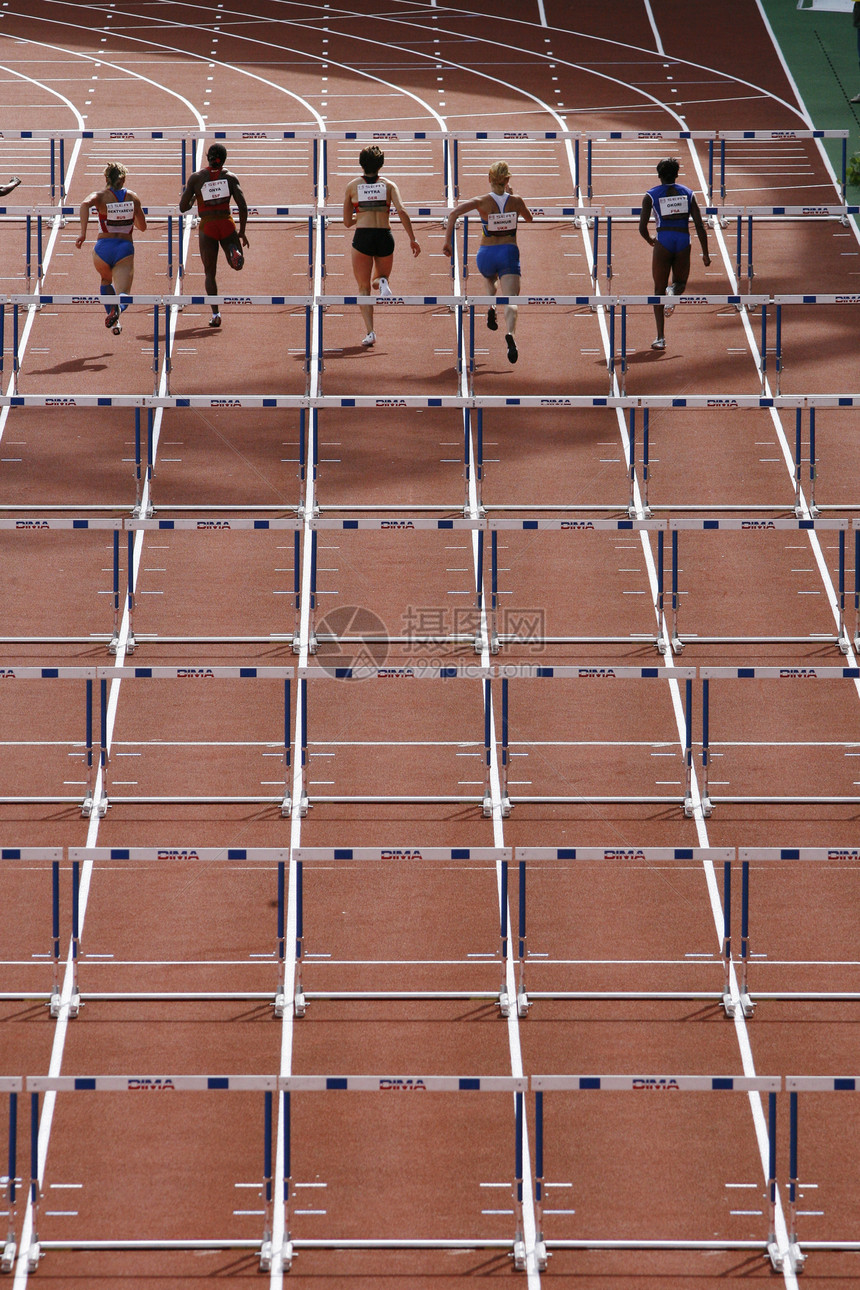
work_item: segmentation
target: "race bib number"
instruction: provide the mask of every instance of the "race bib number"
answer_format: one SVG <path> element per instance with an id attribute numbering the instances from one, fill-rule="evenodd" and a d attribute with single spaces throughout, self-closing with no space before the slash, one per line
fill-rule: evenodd
<path id="1" fill-rule="evenodd" d="M 493 233 L 514 232 L 517 226 L 517 214 L 514 210 L 510 212 L 496 212 L 490 213 L 487 219 L 487 225 L 488 231 Z"/>
<path id="2" fill-rule="evenodd" d="M 363 208 L 387 208 L 387 190 L 384 180 L 372 184 L 362 183 L 357 184 L 357 194 L 359 206 Z"/>
<path id="3" fill-rule="evenodd" d="M 120 202 L 110 202 L 106 204 L 106 216 L 109 221 L 124 222 L 133 221 L 134 215 L 134 203 L 131 201 L 124 201 Z"/>
<path id="4" fill-rule="evenodd" d="M 227 179 L 223 178 L 204 182 L 201 188 L 201 196 L 205 202 L 210 202 L 229 198 L 229 183 Z"/>
<path id="5" fill-rule="evenodd" d="M 668 217 L 687 216 L 689 212 L 689 207 L 688 198 L 682 194 L 677 195 L 669 195 L 659 198 L 659 209 L 661 217 Z"/>

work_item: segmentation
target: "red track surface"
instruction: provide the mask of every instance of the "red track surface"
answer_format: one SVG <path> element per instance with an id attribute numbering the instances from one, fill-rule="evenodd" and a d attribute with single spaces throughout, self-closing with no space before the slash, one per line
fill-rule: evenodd
<path id="1" fill-rule="evenodd" d="M 304 1018 L 276 1018 L 276 879 L 272 865 L 223 862 L 98 863 L 85 873 L 79 1018 L 51 1020 L 42 1001 L 0 1001 L 0 1074 L 854 1074 L 856 1003 L 762 1001 L 752 1022 L 723 1015 L 717 885 L 701 863 L 589 862 L 529 868 L 529 992 L 713 991 L 714 1000 L 536 999 L 527 1018 L 498 1018 L 498 875 L 484 862 L 305 865 Z M 309 815 L 286 819 L 282 680 L 137 680 L 110 691 L 110 813 L 84 821 L 84 681 L 11 681 L 0 688 L 0 846 L 83 847 L 857 846 L 857 805 L 719 803 L 720 796 L 857 796 L 858 696 L 855 682 L 711 681 L 712 818 L 684 818 L 681 700 L 666 681 L 511 680 L 511 817 L 499 811 L 500 681 L 493 681 L 493 819 L 482 817 L 484 698 L 480 680 L 309 683 Z M 717 27 L 670 0 L 630 1 L 336 6 L 291 3 L 88 5 L 9 0 L 0 23 L 3 129 L 116 130 L 117 141 L 66 142 L 69 204 L 78 203 L 117 154 L 147 206 L 177 202 L 179 142 L 122 140 L 131 129 L 457 130 L 798 129 L 806 126 L 753 0 L 724 2 Z M 497 659 L 474 655 L 476 547 L 470 531 L 318 531 L 317 656 L 308 659 L 309 525 L 301 552 L 302 654 L 294 655 L 292 532 L 139 532 L 134 654 L 110 657 L 112 533 L 0 531 L 0 665 L 290 666 L 350 661 L 657 666 L 653 532 L 499 532 L 500 631 L 539 620 L 543 636 L 618 639 L 505 643 Z M 167 1288 L 262 1278 L 255 1254 L 227 1250 L 227 1238 L 260 1239 L 261 1094 L 183 1093 L 143 1106 L 117 1094 L 63 1094 L 42 1103 L 42 1239 L 226 1239 L 216 1251 L 48 1251 L 35 1278 L 69 1289 L 122 1280 Z M 294 1238 L 513 1238 L 514 1124 L 509 1094 L 423 1096 L 293 1094 Z M 327 517 L 463 515 L 463 413 L 457 408 L 322 408 L 317 480 L 301 481 L 297 409 L 169 408 L 159 417 L 153 498 L 159 517 L 293 516 L 298 503 Z M 760 1140 L 748 1097 L 547 1094 L 545 1228 L 548 1238 L 764 1240 L 768 1219 Z M 842 665 L 831 606 L 837 534 L 681 531 L 679 631 L 727 640 L 688 642 L 681 665 Z M 485 410 L 483 502 L 493 518 L 625 518 L 629 492 L 623 417 L 612 408 Z M 656 517 L 793 515 L 794 413 L 724 408 L 651 410 L 649 497 Z M 0 517 L 129 515 L 135 502 L 133 409 L 4 408 L 0 444 Z M 753 867 L 752 991 L 858 991 L 856 864 L 786 862 Z M 316 394 L 458 396 L 457 330 L 450 310 L 430 306 L 377 310 L 378 345 L 365 352 L 355 306 L 328 306 Z M 206 306 L 186 306 L 173 337 L 172 395 L 304 394 L 305 310 L 235 304 L 212 332 Z M 115 339 L 91 305 L 46 305 L 22 314 L 20 394 L 152 394 L 152 308 L 131 306 Z M 629 310 L 627 394 L 759 395 L 759 313 L 712 305 L 681 307 L 667 323 L 668 349 L 655 356 L 651 307 Z M 477 313 L 475 395 L 607 395 L 605 317 L 584 306 L 521 308 L 516 368 Z M 757 221 L 754 280 L 734 282 L 734 223 L 711 237 L 711 269 L 694 257 L 691 292 L 856 292 L 857 231 L 834 222 Z M 858 1112 L 853 1099 L 801 1093 L 800 1242 L 856 1236 Z M 547 1271 L 515 1274 L 532 1286 L 736 1286 L 773 1275 L 760 1252 L 556 1251 Z M 505 1251 L 299 1250 L 289 1279 L 313 1287 L 464 1286 L 480 1277 L 514 1276 Z M 2 993 L 48 992 L 51 917 L 49 867 L 0 861 Z M 728 145 L 728 201 L 743 205 L 835 203 L 838 194 L 815 145 L 794 141 Z M 785 307 L 783 394 L 853 392 L 855 308 Z M 564 143 L 512 139 L 460 146 L 460 196 L 483 191 L 487 164 L 503 153 L 528 204 L 550 210 L 576 201 Z M 222 292 L 307 294 L 308 224 L 252 216 L 242 278 L 220 266 Z M 255 207 L 314 202 L 312 144 L 228 139 L 229 163 Z M 592 292 L 588 229 L 548 218 L 521 232 L 525 293 L 568 296 Z M 818 410 L 817 501 L 839 518 L 858 519 L 856 410 Z M 667 142 L 596 142 L 594 204 L 636 206 Z M 409 207 L 446 204 L 440 141 L 389 142 L 387 167 Z M 454 290 L 437 217 L 416 221 L 422 256 L 409 261 L 398 229 L 394 290 L 439 296 Z M 330 142 L 325 295 L 354 290 L 338 204 L 359 144 Z M 73 219 L 47 238 L 43 292 L 90 294 L 96 280 Z M 47 143 L 0 139 L 0 174 L 23 175 L 9 206 L 51 205 Z M 611 281 L 599 246 L 600 291 L 648 292 L 649 256 L 632 224 L 615 224 Z M 164 220 L 137 237 L 136 291 L 170 293 Z M 812 1251 L 803 1281 L 814 1287 L 856 1280 L 856 1253 Z M 0 291 L 25 291 L 22 220 L 3 223 Z M 323 639 L 361 629 L 352 608 L 378 616 L 385 635 L 432 638 L 378 645 Z M 101 1001 L 107 992 L 258 993 L 263 999 Z M 533 1244 L 534 1099 L 527 1096 L 526 1228 Z M 338 992 L 463 992 L 463 999 L 317 999 Z M 777 1177 L 786 1206 L 788 1096 L 781 1095 Z M 287 1002 L 292 1002 L 296 864 L 288 893 Z M 62 962 L 69 951 L 71 875 L 62 865 Z M 695 771 L 701 781 L 702 685 L 693 684 Z M 183 291 L 204 289 L 193 233 Z M 681 151 L 686 180 L 700 190 L 693 152 Z M 13 367 L 7 306 L 4 393 Z M 479 292 L 471 227 L 468 290 Z M 15 1233 L 31 1232 L 22 1200 Z M 294 684 L 290 727 L 301 728 Z"/>

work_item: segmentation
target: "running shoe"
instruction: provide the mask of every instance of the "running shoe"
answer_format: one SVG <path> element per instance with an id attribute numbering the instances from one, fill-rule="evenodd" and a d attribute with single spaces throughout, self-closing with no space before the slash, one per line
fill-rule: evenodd
<path id="1" fill-rule="evenodd" d="M 231 245 L 227 253 L 228 264 L 235 270 L 239 270 L 243 267 L 244 261 L 244 257 L 242 252 L 239 247 L 235 245 Z"/>
<path id="2" fill-rule="evenodd" d="M 505 339 L 507 346 L 507 354 L 509 362 L 513 364 L 517 362 L 518 358 L 518 352 L 515 340 L 513 335 L 509 333 L 505 335 Z"/>
<path id="3" fill-rule="evenodd" d="M 381 276 L 378 281 L 377 287 L 379 296 L 382 297 L 390 297 L 393 295 L 386 277 Z"/>
<path id="4" fill-rule="evenodd" d="M 675 306 L 674 304 L 668 304 L 664 306 L 664 317 L 669 317 L 674 312 Z M 668 286 L 665 295 L 674 296 L 675 292 L 674 284 Z"/>
<path id="5" fill-rule="evenodd" d="M 107 313 L 105 319 L 105 327 L 112 330 L 119 320 L 120 311 L 118 306 L 113 306 Z"/>
<path id="6" fill-rule="evenodd" d="M 209 328 L 220 328 L 222 320 L 220 313 L 216 313 L 212 315 L 212 316 L 208 324 Z"/>
<path id="7" fill-rule="evenodd" d="M 363 339 L 361 343 L 363 347 L 368 348 L 372 347 L 375 343 L 376 339 L 375 331 L 370 331 Z"/>
<path id="8" fill-rule="evenodd" d="M 494 331 L 498 330 L 498 325 L 495 307 L 489 307 L 487 315 L 487 326 L 489 330 Z"/>
<path id="9" fill-rule="evenodd" d="M 118 320 L 111 328 L 113 335 L 117 336 L 121 335 L 122 331 L 122 325 Z"/>
<path id="10" fill-rule="evenodd" d="M 651 344 L 651 349 L 659 351 L 666 349 L 666 342 L 664 337 L 657 337 Z"/>

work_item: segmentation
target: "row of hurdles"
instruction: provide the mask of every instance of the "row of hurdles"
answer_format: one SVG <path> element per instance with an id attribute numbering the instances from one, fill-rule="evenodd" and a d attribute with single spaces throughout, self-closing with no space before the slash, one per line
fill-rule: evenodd
<path id="1" fill-rule="evenodd" d="M 320 1250 L 489 1250 L 512 1262 L 516 1271 L 544 1270 L 552 1252 L 592 1250 L 758 1252 L 776 1271 L 801 1272 L 809 1250 L 860 1252 L 860 1241 L 845 1239 L 798 1241 L 800 1095 L 859 1092 L 860 1077 L 649 1074 L 458 1076 L 410 1073 L 399 1075 L 218 1075 L 160 1074 L 0 1077 L 0 1093 L 9 1099 L 9 1148 L 7 1234 L 0 1269 L 13 1272 L 18 1254 L 17 1203 L 20 1190 L 27 1202 L 18 1267 L 34 1273 L 49 1251 L 247 1250 L 259 1259 L 260 1271 L 290 1270 L 296 1255 Z M 231 1115 L 239 1093 L 262 1101 L 263 1157 L 259 1191 L 264 1207 L 262 1239 L 221 1235 L 205 1239 L 136 1237 L 44 1239 L 39 1141 L 39 1100 L 83 1093 L 97 1097 L 156 1091 L 164 1096 L 134 1103 L 134 1114 L 152 1117 L 152 1136 L 161 1135 L 161 1164 L 170 1157 L 170 1137 L 178 1111 L 173 1093 L 216 1101 L 220 1134 L 249 1136 Z M 653 1139 L 665 1128 L 679 1100 L 671 1094 L 708 1096 L 707 1115 L 715 1117 L 724 1140 L 739 1130 L 737 1122 L 721 1120 L 727 1105 L 714 1094 L 742 1093 L 747 1097 L 754 1121 L 762 1121 L 760 1152 L 766 1210 L 745 1211 L 767 1219 L 767 1233 L 750 1239 L 717 1234 L 691 1239 L 649 1239 L 547 1235 L 547 1227 L 568 1227 L 546 1203 L 555 1182 L 546 1176 L 546 1156 L 576 1161 L 579 1127 L 572 1125 L 575 1099 L 608 1093 L 636 1095 L 635 1111 L 647 1113 L 640 1132 Z M 398 1129 L 418 1142 L 432 1112 L 438 1138 L 453 1129 L 464 1146 L 460 1180 L 481 1185 L 467 1147 L 476 1128 L 492 1146 L 493 1164 L 504 1176 L 503 1158 L 513 1145 L 513 1175 L 509 1187 L 511 1209 L 488 1211 L 513 1220 L 513 1236 L 477 1235 L 480 1217 L 459 1206 L 468 1234 L 427 1238 L 305 1236 L 296 1229 L 320 1226 L 296 1214 L 295 1162 L 300 1156 L 303 1169 L 318 1163 L 319 1114 L 340 1130 L 368 1105 L 359 1095 L 398 1094 L 408 1092 L 415 1096 L 396 1098 Z M 788 1223 L 784 1218 L 777 1166 L 777 1106 L 786 1093 L 789 1099 Z M 18 1097 L 29 1095 L 31 1132 L 30 1177 L 25 1189 L 16 1177 Z M 398 1185 L 384 1186 L 385 1173 L 372 1156 L 366 1165 L 396 1226 L 404 1196 Z M 526 1196 L 524 1182 L 530 1144 L 526 1097 L 534 1094 L 534 1189 Z M 190 1186 L 198 1151 L 186 1149 L 181 1185 Z M 679 1167 L 678 1147 L 661 1185 L 668 1196 Z M 699 1162 L 696 1167 L 697 1189 L 706 1188 L 712 1208 L 716 1202 Z M 610 1116 L 620 1099 L 601 1098 L 601 1112 Z M 154 1196 L 166 1195 L 166 1176 L 154 1181 Z M 727 1219 L 717 1211 L 709 1219 L 710 1230 Z M 434 1150 L 426 1142 L 421 1148 L 426 1166 Z M 451 1179 L 441 1177 L 432 1186 L 450 1189 Z M 274 1168 L 276 1136 L 283 1169 Z M 575 1195 L 589 1184 L 577 1175 Z M 480 1110 L 474 1106 L 473 1094 L 482 1094 Z M 761 1099 L 767 1098 L 767 1127 Z"/>

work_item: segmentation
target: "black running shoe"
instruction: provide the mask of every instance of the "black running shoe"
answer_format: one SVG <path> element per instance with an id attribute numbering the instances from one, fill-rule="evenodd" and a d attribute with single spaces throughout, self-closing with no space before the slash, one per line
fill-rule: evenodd
<path id="1" fill-rule="evenodd" d="M 111 329 L 119 322 L 120 311 L 118 306 L 113 306 L 106 315 L 105 322 L 106 328 Z"/>
<path id="2" fill-rule="evenodd" d="M 510 363 L 516 363 L 518 359 L 518 352 L 515 340 L 513 335 L 509 333 L 505 335 L 505 339 L 507 346 L 507 355 Z"/>
<path id="3" fill-rule="evenodd" d="M 489 330 L 494 331 L 498 330 L 498 324 L 496 315 L 496 311 L 494 307 L 490 307 L 488 310 L 487 319 L 487 326 Z"/>

